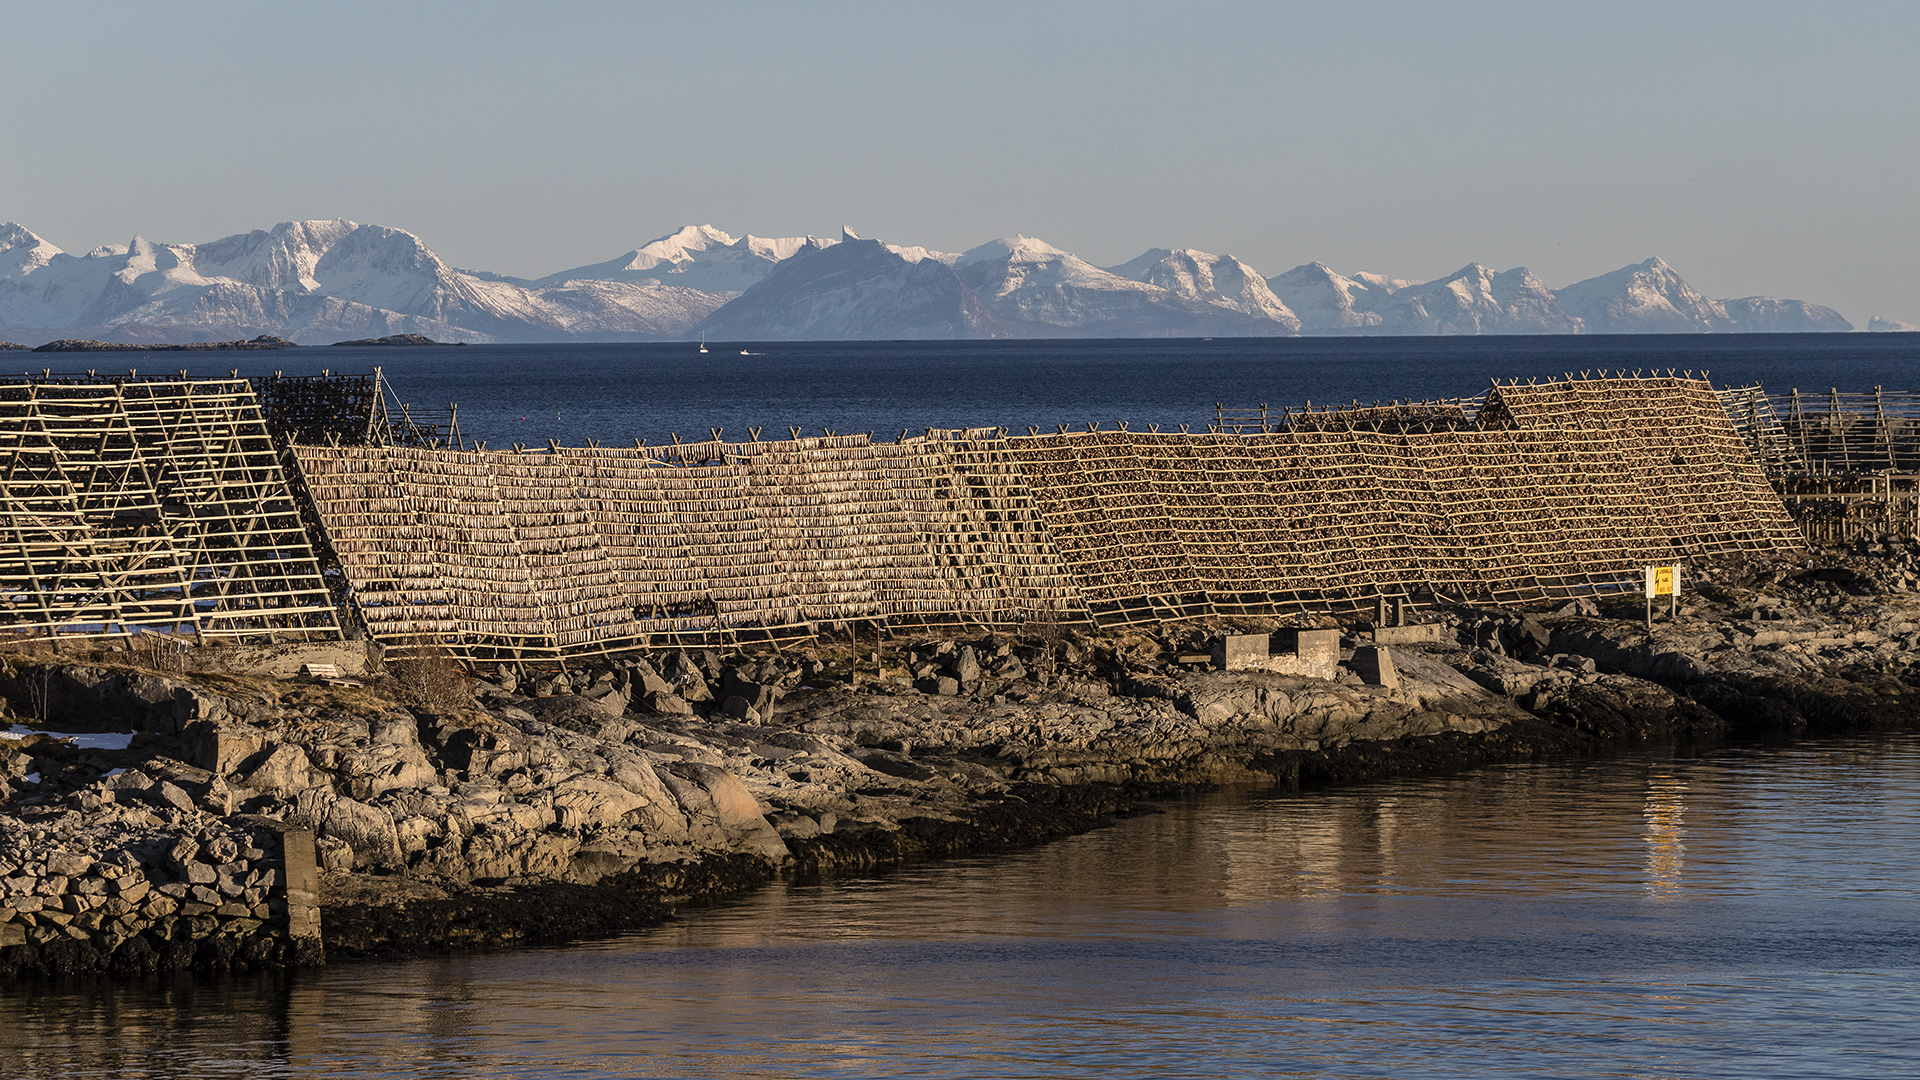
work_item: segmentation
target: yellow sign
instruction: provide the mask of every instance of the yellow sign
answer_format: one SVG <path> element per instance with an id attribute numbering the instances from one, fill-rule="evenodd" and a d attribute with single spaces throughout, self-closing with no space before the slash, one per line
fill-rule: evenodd
<path id="1" fill-rule="evenodd" d="M 1649 598 L 1660 596 L 1678 596 L 1680 589 L 1680 567 L 1676 565 L 1647 567 L 1645 581 L 1645 595 Z"/>

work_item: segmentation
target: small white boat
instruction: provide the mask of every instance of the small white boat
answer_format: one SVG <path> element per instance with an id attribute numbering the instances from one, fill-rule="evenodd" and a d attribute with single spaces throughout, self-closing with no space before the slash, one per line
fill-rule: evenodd
<path id="1" fill-rule="evenodd" d="M 699 348 L 698 352 L 705 355 L 708 351 L 705 340 L 704 333 Z"/>

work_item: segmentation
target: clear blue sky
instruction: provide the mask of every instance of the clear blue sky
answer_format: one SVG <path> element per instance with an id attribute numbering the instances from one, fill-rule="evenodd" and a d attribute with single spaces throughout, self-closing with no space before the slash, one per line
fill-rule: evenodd
<path id="1" fill-rule="evenodd" d="M 0 110 L 0 212 L 72 252 L 132 237 L 194 243 L 295 218 L 345 217 L 412 230 L 453 264 L 531 276 L 609 258 L 687 222 L 764 235 L 833 234 L 843 223 L 886 241 L 955 250 L 1021 231 L 1108 266 L 1160 245 L 1235 254 L 1270 276 L 1307 260 L 1425 280 L 1470 262 L 1531 267 L 1554 287 L 1659 254 L 1710 296 L 1781 295 L 1831 304 L 1863 327 L 1869 314 L 1920 320 L 1920 3 L 1018 3 L 225 3 L 61 4 L 1 0 L 6 106 Z"/>

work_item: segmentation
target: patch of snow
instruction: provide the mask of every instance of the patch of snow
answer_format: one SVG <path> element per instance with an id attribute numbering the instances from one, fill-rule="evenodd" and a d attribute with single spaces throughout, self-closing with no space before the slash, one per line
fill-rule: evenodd
<path id="1" fill-rule="evenodd" d="M 127 748 L 133 737 L 133 733 L 71 733 L 41 730 L 17 725 L 3 736 L 19 740 L 31 735 L 42 735 L 52 738 L 71 741 L 77 748 L 118 750 Z"/>

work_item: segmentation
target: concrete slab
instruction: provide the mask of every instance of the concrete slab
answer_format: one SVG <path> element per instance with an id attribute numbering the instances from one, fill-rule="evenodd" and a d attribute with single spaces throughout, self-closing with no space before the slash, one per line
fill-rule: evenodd
<path id="1" fill-rule="evenodd" d="M 299 675 L 306 665 L 331 665 L 342 675 L 363 676 L 369 673 L 369 643 L 358 641 L 333 641 L 290 644 L 222 644 L 187 650 L 185 657 L 187 664 L 197 671 L 287 678 Z"/>

